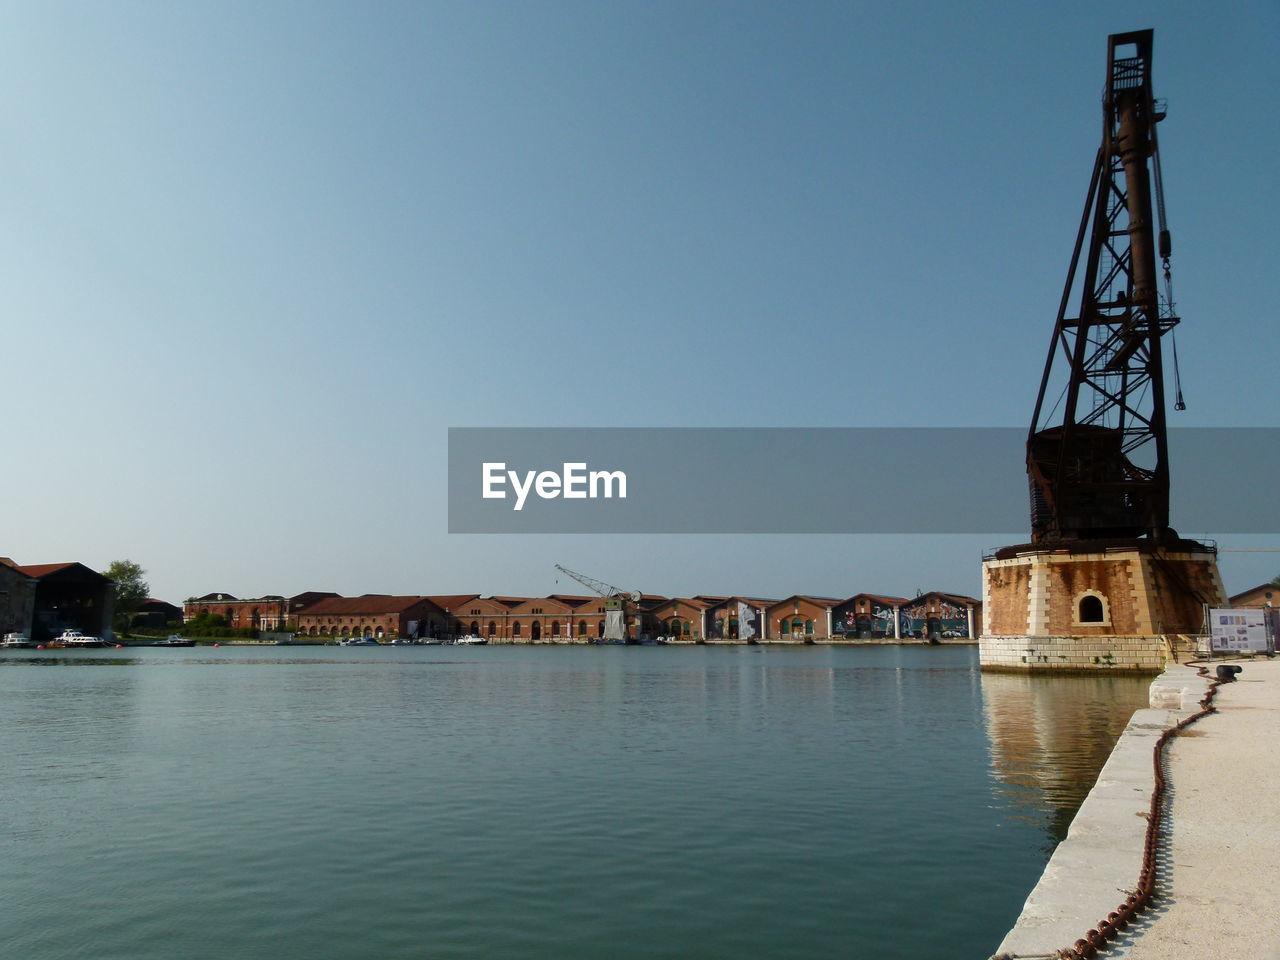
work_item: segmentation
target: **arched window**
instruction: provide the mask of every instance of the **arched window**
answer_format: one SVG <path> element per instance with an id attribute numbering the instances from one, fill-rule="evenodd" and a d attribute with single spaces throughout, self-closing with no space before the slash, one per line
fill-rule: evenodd
<path id="1" fill-rule="evenodd" d="M 1080 600 L 1079 607 L 1079 623 L 1101 623 L 1105 621 L 1104 606 L 1101 598 L 1095 595 L 1087 595 Z"/>
<path id="2" fill-rule="evenodd" d="M 780 621 L 780 632 L 782 636 L 789 636 L 791 629 L 790 622 L 784 619 Z"/>
<path id="3" fill-rule="evenodd" d="M 479 636 L 479 625 L 477 621 L 472 621 L 470 625 L 470 634 L 473 636 Z"/>
<path id="4" fill-rule="evenodd" d="M 487 635 L 490 637 L 494 637 L 496 633 L 496 626 L 495 622 L 491 621 L 488 624 L 488 631 Z"/>
<path id="5" fill-rule="evenodd" d="M 597 635 L 599 638 L 603 638 L 605 630 L 605 620 L 599 620 L 597 627 Z"/>
<path id="6" fill-rule="evenodd" d="M 812 635 L 814 632 L 814 622 L 811 620 L 806 620 L 804 626 L 804 631 L 806 635 Z"/>
<path id="7" fill-rule="evenodd" d="M 579 622 L 578 629 L 578 635 L 581 637 L 586 637 L 588 629 L 586 621 L 583 620 Z"/>
<path id="8" fill-rule="evenodd" d="M 556 637 L 560 637 L 560 625 L 559 621 L 552 621 L 551 628 L 551 636 Z"/>
<path id="9" fill-rule="evenodd" d="M 522 635 L 521 630 L 521 624 L 518 620 L 513 622 L 512 627 L 512 637 L 519 637 Z"/>

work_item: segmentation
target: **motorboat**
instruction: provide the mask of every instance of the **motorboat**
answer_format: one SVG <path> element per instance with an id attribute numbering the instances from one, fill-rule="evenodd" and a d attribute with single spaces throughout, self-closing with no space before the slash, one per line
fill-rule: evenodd
<path id="1" fill-rule="evenodd" d="M 380 645 L 376 639 L 369 637 L 353 637 L 339 641 L 339 645 L 352 646 Z"/>
<path id="2" fill-rule="evenodd" d="M 28 634 L 21 632 L 12 632 L 5 635 L 2 642 L 0 640 L 0 647 L 14 649 L 28 649 L 36 646 Z"/>
<path id="3" fill-rule="evenodd" d="M 455 638 L 454 643 L 461 645 L 482 645 L 488 643 L 488 639 L 482 636 L 470 635 L 465 635 Z"/>
<path id="4" fill-rule="evenodd" d="M 106 641 L 99 637 L 86 635 L 77 630 L 67 628 L 63 633 L 53 639 L 49 645 L 70 648 L 107 647 Z"/>
<path id="5" fill-rule="evenodd" d="M 197 642 L 193 639 L 188 639 L 176 634 L 168 636 L 165 640 L 155 642 L 150 646 L 157 647 L 194 647 Z"/>

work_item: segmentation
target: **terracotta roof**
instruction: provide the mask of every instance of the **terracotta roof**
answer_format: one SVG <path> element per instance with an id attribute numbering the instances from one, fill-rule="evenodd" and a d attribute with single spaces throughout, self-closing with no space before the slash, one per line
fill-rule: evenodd
<path id="1" fill-rule="evenodd" d="M 853 600 L 861 598 L 865 598 L 893 605 L 911 602 L 909 598 L 873 594 L 869 593 L 859 593 L 846 598 L 840 603 L 847 603 Z"/>
<path id="2" fill-rule="evenodd" d="M 428 598 L 439 607 L 446 612 L 451 612 L 454 607 L 460 606 L 474 600 L 479 599 L 479 594 L 471 594 L 469 595 L 429 595 Z"/>
<path id="3" fill-rule="evenodd" d="M 689 606 L 700 609 L 706 609 L 713 605 L 705 600 L 701 600 L 694 598 L 669 598 L 659 603 L 652 609 L 656 609 L 669 604 L 678 604 L 684 606 Z"/>
<path id="4" fill-rule="evenodd" d="M 773 606 L 790 601 L 801 600 L 806 600 L 814 602 L 820 605 L 827 602 L 836 604 L 841 602 L 841 598 L 827 597 L 812 595 L 795 594 L 775 602 Z"/>
<path id="5" fill-rule="evenodd" d="M 396 596 L 369 595 L 360 597 L 334 597 L 322 599 L 300 611 L 299 616 L 400 613 L 424 601 L 431 602 L 429 598 L 422 596 Z"/>
<path id="6" fill-rule="evenodd" d="M 506 596 L 493 595 L 487 599 L 510 606 L 514 606 L 525 602 L 530 599 L 536 599 L 528 597 Z"/>
<path id="7" fill-rule="evenodd" d="M 39 578 L 74 567 L 79 567 L 98 576 L 102 575 L 77 561 L 48 564 L 24 565 L 16 568 L 34 578 Z"/>
<path id="8" fill-rule="evenodd" d="M 951 594 L 939 591 L 928 591 L 908 600 L 909 603 L 913 603 L 926 600 L 930 598 L 940 598 L 957 602 L 964 604 L 981 604 L 976 598 L 969 597 L 962 595 Z"/>
<path id="9" fill-rule="evenodd" d="M 580 606 L 584 604 L 603 600 L 604 598 L 597 596 L 577 595 L 555 594 L 550 594 L 547 599 L 554 599 L 575 606 Z"/>
<path id="10" fill-rule="evenodd" d="M 1232 595 L 1228 601 L 1233 603 L 1252 594 L 1270 591 L 1280 593 L 1280 586 L 1270 581 Z"/>

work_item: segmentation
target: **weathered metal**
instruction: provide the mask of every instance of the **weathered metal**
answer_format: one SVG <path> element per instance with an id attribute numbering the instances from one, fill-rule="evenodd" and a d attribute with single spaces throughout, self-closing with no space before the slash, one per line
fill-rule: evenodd
<path id="1" fill-rule="evenodd" d="M 1179 322 L 1167 297 L 1160 296 L 1156 259 L 1159 251 L 1168 277 L 1169 235 L 1162 222 L 1157 247 L 1153 208 L 1151 167 L 1155 164 L 1156 207 L 1163 221 L 1163 200 L 1160 194 L 1156 124 L 1165 116 L 1153 97 L 1151 81 L 1152 30 L 1112 35 L 1109 39 L 1103 139 L 1098 152 L 1034 412 L 1027 447 L 1033 544 L 1052 544 L 1088 538 L 1148 536 L 1160 542 L 1176 536 L 1169 527 L 1169 476 L 1161 338 Z M 1066 363 L 1066 384 L 1056 404 L 1046 403 L 1057 357 Z M 1066 315 L 1083 255 L 1084 266 L 1078 315 Z"/>

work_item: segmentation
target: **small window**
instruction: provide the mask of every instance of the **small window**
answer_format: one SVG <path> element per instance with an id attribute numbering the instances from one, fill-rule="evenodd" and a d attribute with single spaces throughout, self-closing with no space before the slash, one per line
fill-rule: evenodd
<path id="1" fill-rule="evenodd" d="M 1104 619 L 1104 610 L 1101 598 L 1090 595 L 1081 599 L 1079 607 L 1079 623 L 1102 623 Z"/>

